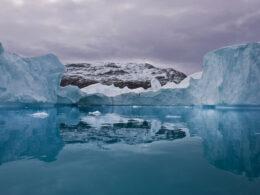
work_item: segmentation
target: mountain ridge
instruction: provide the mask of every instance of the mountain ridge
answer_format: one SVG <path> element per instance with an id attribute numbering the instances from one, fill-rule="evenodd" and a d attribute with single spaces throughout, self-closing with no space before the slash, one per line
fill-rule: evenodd
<path id="1" fill-rule="evenodd" d="M 126 63 L 104 62 L 98 63 L 81 63 L 67 64 L 66 67 L 67 69 L 63 77 L 61 82 L 61 86 L 74 85 L 78 86 L 79 88 L 83 88 L 92 84 L 100 83 L 104 85 L 114 85 L 117 87 L 122 88 L 127 87 L 131 89 L 142 87 L 146 89 L 151 87 L 151 79 L 156 78 L 163 86 L 168 82 L 180 83 L 183 79 L 187 77 L 185 74 L 172 68 L 158 68 L 151 64 L 147 63 Z"/>

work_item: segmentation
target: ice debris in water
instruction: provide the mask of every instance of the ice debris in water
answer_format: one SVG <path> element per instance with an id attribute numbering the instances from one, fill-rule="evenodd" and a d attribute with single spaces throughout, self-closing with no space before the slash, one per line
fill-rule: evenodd
<path id="1" fill-rule="evenodd" d="M 89 115 L 99 116 L 101 113 L 102 112 L 96 111 L 92 112 L 89 112 Z"/>
<path id="2" fill-rule="evenodd" d="M 167 115 L 166 118 L 170 118 L 177 119 L 181 118 L 181 116 L 175 115 Z"/>
<path id="3" fill-rule="evenodd" d="M 32 117 L 39 118 L 43 118 L 41 119 L 46 118 L 49 116 L 48 113 L 44 112 L 37 112 L 33 114 L 31 114 Z"/>

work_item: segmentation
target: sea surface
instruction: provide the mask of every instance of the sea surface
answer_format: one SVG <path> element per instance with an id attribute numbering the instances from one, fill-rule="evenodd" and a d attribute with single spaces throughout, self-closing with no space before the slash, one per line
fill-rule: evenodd
<path id="1" fill-rule="evenodd" d="M 64 107 L 1 107 L 0 109 L 0 195 L 7 195 L 162 195 L 260 195 L 260 107 L 135 107 Z"/>

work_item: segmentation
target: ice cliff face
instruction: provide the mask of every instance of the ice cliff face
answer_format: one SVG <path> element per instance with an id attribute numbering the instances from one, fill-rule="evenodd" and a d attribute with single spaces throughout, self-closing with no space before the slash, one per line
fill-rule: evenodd
<path id="1" fill-rule="evenodd" d="M 60 87 L 59 86 L 61 78 L 65 70 L 64 64 L 61 64 L 57 57 L 51 54 L 43 56 L 31 58 L 23 58 L 15 54 L 3 50 L 2 44 L 0 47 L 0 103 L 57 103 L 57 93 Z"/>
<path id="2" fill-rule="evenodd" d="M 65 67 L 54 54 L 50 54 L 38 57 L 28 58 L 24 58 L 10 52 L 5 51 L 0 43 L 0 104 L 18 103 L 27 104 L 55 104 L 59 103 L 66 104 L 73 104 L 78 102 L 81 97 L 82 93 L 77 86 L 72 86 L 60 87 L 61 79 L 65 71 Z"/>
<path id="3" fill-rule="evenodd" d="M 198 103 L 207 104 L 260 104 L 260 43 L 249 43 L 249 44 L 237 46 L 233 46 L 217 50 L 209 53 L 204 57 L 203 66 L 203 74 L 201 79 L 193 89 L 193 94 L 198 99 Z"/>

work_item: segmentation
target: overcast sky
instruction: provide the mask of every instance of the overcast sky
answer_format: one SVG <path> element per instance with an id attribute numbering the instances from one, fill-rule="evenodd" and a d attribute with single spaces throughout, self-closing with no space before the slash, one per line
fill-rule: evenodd
<path id="1" fill-rule="evenodd" d="M 0 40 L 6 49 L 25 56 L 32 56 L 53 53 L 59 57 L 63 63 L 74 62 L 105 61 L 128 62 L 128 61 L 149 62 L 159 66 L 170 66 L 189 74 L 201 70 L 203 55 L 209 51 L 228 45 L 260 41 L 260 0 L 133 0 L 129 1 L 119 0 L 0 0 Z"/>

